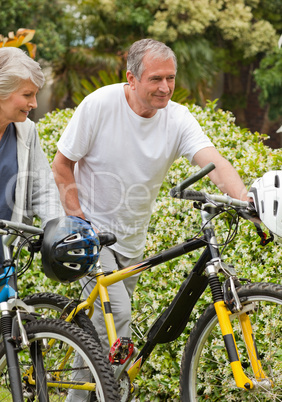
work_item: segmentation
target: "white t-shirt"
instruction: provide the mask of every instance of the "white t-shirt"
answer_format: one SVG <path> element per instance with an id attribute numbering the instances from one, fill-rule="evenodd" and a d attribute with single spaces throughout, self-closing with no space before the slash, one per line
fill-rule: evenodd
<path id="1" fill-rule="evenodd" d="M 198 123 L 185 106 L 170 101 L 166 107 L 159 110 L 152 118 L 143 118 L 136 114 L 128 105 L 123 88 L 125 84 L 121 83 L 103 87 L 88 95 L 78 107 L 58 143 L 58 148 L 62 154 L 72 161 L 78 161 L 75 165 L 75 177 L 78 188 L 81 207 L 86 217 L 101 231 L 111 231 L 117 236 L 117 242 L 112 248 L 127 257 L 135 257 L 141 254 L 144 248 L 148 226 L 154 203 L 166 174 L 172 163 L 181 156 L 186 156 L 191 162 L 196 152 L 203 148 L 213 146 L 211 142 L 202 131 Z"/>

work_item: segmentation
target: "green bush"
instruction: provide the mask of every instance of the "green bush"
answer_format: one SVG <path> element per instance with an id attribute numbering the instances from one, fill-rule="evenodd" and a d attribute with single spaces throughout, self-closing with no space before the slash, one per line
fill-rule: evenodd
<path id="1" fill-rule="evenodd" d="M 251 184 L 253 180 L 269 170 L 281 169 L 282 158 L 280 150 L 273 150 L 263 144 L 263 135 L 252 133 L 235 125 L 235 119 L 231 113 L 216 109 L 215 103 L 210 103 L 203 109 L 194 105 L 187 105 L 220 152 L 230 161 L 240 174 L 247 187 Z M 180 158 L 173 165 L 167 175 L 158 197 L 149 227 L 145 255 L 151 255 L 197 234 L 200 228 L 199 212 L 192 208 L 192 203 L 169 198 L 169 189 L 198 169 L 190 165 L 184 158 Z M 144 366 L 137 380 L 139 387 L 139 393 L 137 397 L 139 401 L 148 401 L 148 394 L 151 401 L 179 401 L 179 393 L 178 389 L 181 357 L 189 332 L 198 316 L 210 299 L 208 291 L 198 303 L 184 332 L 177 340 L 167 345 L 158 345 Z M 142 274 L 133 297 L 133 317 L 142 322 L 143 315 L 139 317 L 140 311 L 148 311 L 148 318 L 140 324 L 140 329 L 145 333 L 160 311 L 169 304 L 178 290 L 180 285 L 199 255 L 196 251 L 194 255 L 181 257 L 171 262 L 160 265 Z M 281 282 L 282 269 L 280 265 L 282 254 L 281 245 L 271 243 L 264 247 L 260 246 L 258 237 L 251 222 L 240 220 L 237 239 L 224 250 L 225 262 L 235 264 L 239 277 L 248 277 L 255 281 Z M 47 114 L 37 125 L 43 147 L 51 164 L 56 150 L 56 143 L 72 115 L 73 110 L 60 110 Z M 75 296 L 79 295 L 79 286 L 75 283 L 71 287 L 56 284 L 44 278 L 40 270 L 33 269 L 37 273 L 36 280 L 30 281 L 34 284 L 29 287 L 29 292 L 47 290 Z M 193 186 L 194 189 L 214 192 L 218 191 L 208 178 L 204 178 Z M 228 229 L 225 218 L 219 217 L 216 222 L 216 229 L 224 241 Z M 149 317 L 150 305 L 156 313 Z M 135 339 L 137 346 L 141 346 L 142 341 Z"/>

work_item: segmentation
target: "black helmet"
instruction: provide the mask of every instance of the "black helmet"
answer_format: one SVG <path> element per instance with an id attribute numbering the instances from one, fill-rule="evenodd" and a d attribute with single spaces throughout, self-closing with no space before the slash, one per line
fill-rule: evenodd
<path id="1" fill-rule="evenodd" d="M 76 281 L 89 273 L 94 267 L 99 257 L 99 238 L 89 223 L 80 218 L 72 216 L 63 216 L 65 217 L 56 218 L 48 222 L 44 230 L 44 236 L 41 250 L 42 256 L 42 262 L 44 271 L 47 277 L 57 281 L 66 283 Z"/>

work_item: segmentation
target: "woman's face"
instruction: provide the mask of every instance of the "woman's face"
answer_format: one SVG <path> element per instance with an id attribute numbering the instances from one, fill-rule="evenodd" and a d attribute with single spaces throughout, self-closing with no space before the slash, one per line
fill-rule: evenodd
<path id="1" fill-rule="evenodd" d="M 23 80 L 22 83 L 18 89 L 10 95 L 8 99 L 2 100 L 0 98 L 0 121 L 1 125 L 6 124 L 13 122 L 24 122 L 28 115 L 31 110 L 37 107 L 36 95 L 38 91 L 38 87 L 29 80 Z"/>

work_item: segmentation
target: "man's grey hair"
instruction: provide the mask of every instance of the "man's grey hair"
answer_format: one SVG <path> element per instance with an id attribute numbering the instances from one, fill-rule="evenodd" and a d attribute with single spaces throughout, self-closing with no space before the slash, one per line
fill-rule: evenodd
<path id="1" fill-rule="evenodd" d="M 14 92 L 18 90 L 22 83 L 22 82 L 30 79 L 39 89 L 43 86 L 45 80 L 39 63 L 35 61 L 30 57 L 22 50 L 18 48 L 12 47 L 2 47 L 0 50 L 0 99 L 6 99 Z"/>
<path id="2" fill-rule="evenodd" d="M 172 49 L 163 43 L 152 39 L 143 39 L 133 43 L 129 49 L 127 60 L 127 70 L 129 71 L 140 81 L 142 74 L 144 71 L 143 59 L 147 51 L 153 59 L 159 59 L 164 61 L 172 58 L 174 62 L 176 71 L 177 69 L 177 60 L 175 54 Z"/>

